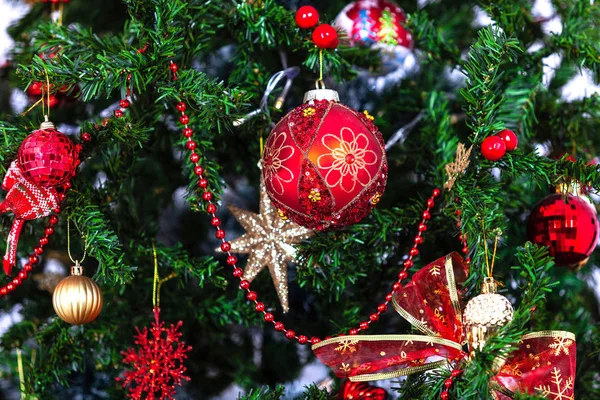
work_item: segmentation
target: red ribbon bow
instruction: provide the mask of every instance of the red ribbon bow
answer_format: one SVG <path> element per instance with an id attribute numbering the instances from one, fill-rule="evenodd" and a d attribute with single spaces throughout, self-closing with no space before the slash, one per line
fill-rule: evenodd
<path id="1" fill-rule="evenodd" d="M 5 176 L 2 186 L 3 189 L 9 191 L 6 197 L 0 205 L 0 213 L 14 212 L 15 218 L 7 239 L 7 249 L 3 261 L 3 265 L 5 273 L 10 276 L 13 267 L 16 263 L 16 257 L 18 242 L 23 225 L 26 220 L 32 220 L 48 216 L 54 209 L 58 208 L 60 201 L 58 193 L 54 187 L 42 187 L 26 179 L 23 174 L 17 162 L 13 161 Z"/>
<path id="2" fill-rule="evenodd" d="M 346 377 L 353 381 L 367 381 L 394 378 L 446 366 L 452 361 L 459 362 L 467 359 L 467 354 L 461 349 L 467 338 L 462 319 L 462 296 L 457 288 L 467 279 L 468 269 L 460 254 L 452 253 L 431 263 L 414 274 L 412 281 L 396 292 L 392 300 L 395 310 L 425 335 L 361 335 L 337 337 L 323 341 L 312 346 L 313 351 L 320 360 L 334 370 L 338 377 Z M 491 380 L 490 388 L 495 399 L 504 400 L 512 398 L 517 391 L 544 396 L 553 400 L 563 400 L 574 399 L 574 387 L 576 359 L 575 335 L 564 331 L 542 331 L 524 335 L 517 350 L 510 355 L 501 369 Z"/>

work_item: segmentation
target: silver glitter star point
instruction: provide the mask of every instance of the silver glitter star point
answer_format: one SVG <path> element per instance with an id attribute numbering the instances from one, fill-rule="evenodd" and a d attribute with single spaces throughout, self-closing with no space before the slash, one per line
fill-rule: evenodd
<path id="1" fill-rule="evenodd" d="M 314 235 L 313 231 L 300 226 L 288 220 L 283 220 L 279 215 L 278 211 L 272 204 L 269 198 L 263 181 L 261 179 L 260 192 L 260 215 L 255 213 L 232 206 L 228 207 L 231 212 L 247 233 L 231 242 L 232 253 L 241 254 L 249 254 L 243 278 L 251 282 L 265 267 L 269 269 L 284 313 L 289 312 L 288 287 L 288 275 L 287 262 L 296 260 L 296 250 L 294 245 Z"/>

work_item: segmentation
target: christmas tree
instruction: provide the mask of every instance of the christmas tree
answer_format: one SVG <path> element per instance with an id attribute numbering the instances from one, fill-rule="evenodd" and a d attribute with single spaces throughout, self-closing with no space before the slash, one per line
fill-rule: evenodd
<path id="1" fill-rule="evenodd" d="M 600 349 L 596 199 L 600 181 L 595 152 L 600 124 L 600 96 L 590 85 L 600 83 L 600 4 L 588 0 L 392 1 L 206 0 L 107 0 L 103 2 L 29 0 L 26 13 L 8 29 L 15 43 L 2 70 L 0 175 L 4 178 L 1 210 L 5 275 L 0 283 L 0 305 L 6 321 L 1 332 L 1 398 L 53 399 L 148 398 L 206 399 L 361 398 L 446 399 L 599 399 Z M 577 96 L 568 92 L 587 78 Z"/>

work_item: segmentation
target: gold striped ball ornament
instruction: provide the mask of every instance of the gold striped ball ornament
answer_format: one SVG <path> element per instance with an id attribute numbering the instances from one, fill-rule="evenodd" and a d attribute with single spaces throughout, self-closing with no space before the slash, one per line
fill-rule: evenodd
<path id="1" fill-rule="evenodd" d="M 71 269 L 71 275 L 60 281 L 53 294 L 53 307 L 57 315 L 64 321 L 73 325 L 79 325 L 86 324 L 94 320 L 100 314 L 103 304 L 103 299 L 101 291 L 98 285 L 91 279 L 83 275 L 83 267 L 77 263 Z"/>

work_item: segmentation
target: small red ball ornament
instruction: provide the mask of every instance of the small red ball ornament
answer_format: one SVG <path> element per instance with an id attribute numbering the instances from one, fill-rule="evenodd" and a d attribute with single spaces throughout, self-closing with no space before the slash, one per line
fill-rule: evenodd
<path id="1" fill-rule="evenodd" d="M 22 143 L 18 151 L 17 160 L 23 175 L 29 180 L 44 187 L 51 187 L 60 185 L 66 182 L 74 175 L 78 162 L 78 152 L 71 139 L 56 129 L 52 123 L 48 122 L 43 122 L 41 128 L 31 133 Z"/>
<path id="2" fill-rule="evenodd" d="M 504 141 L 506 148 L 507 151 L 512 151 L 516 149 L 518 145 L 518 138 L 514 132 L 510 130 L 506 129 L 501 131 L 495 136 L 497 136 Z"/>
<path id="3" fill-rule="evenodd" d="M 325 49 L 335 49 L 338 44 L 338 36 L 337 32 L 331 25 L 327 24 L 321 24 L 313 31 L 312 38 L 313 41 L 318 48 Z"/>
<path id="4" fill-rule="evenodd" d="M 490 161 L 496 161 L 500 159 L 505 155 L 506 151 L 506 146 L 504 142 L 500 137 L 494 136 L 490 136 L 485 139 L 482 143 L 481 148 L 481 152 L 484 157 L 485 158 Z"/>
<path id="5" fill-rule="evenodd" d="M 303 6 L 298 9 L 295 18 L 296 22 L 299 27 L 305 29 L 313 28 L 317 25 L 319 20 L 319 16 L 318 12 L 314 7 L 310 6 Z"/>
<path id="6" fill-rule="evenodd" d="M 595 211 L 588 203 L 578 196 L 566 195 L 566 203 L 563 194 L 556 193 L 545 198 L 535 205 L 529 217 L 527 229 L 529 239 L 536 244 L 549 247 L 549 251 L 558 265 L 565 266 L 577 269 L 583 266 L 595 248 L 598 240 L 600 226 Z"/>
<path id="7" fill-rule="evenodd" d="M 385 189 L 387 177 L 387 164 L 383 139 L 377 127 L 362 113 L 340 104 L 337 92 L 323 89 L 307 92 L 305 102 L 285 116 L 274 128 L 267 140 L 262 159 L 263 175 L 269 197 L 284 216 L 305 227 L 319 230 L 340 227 L 355 223 L 364 218 L 379 201 Z"/>

